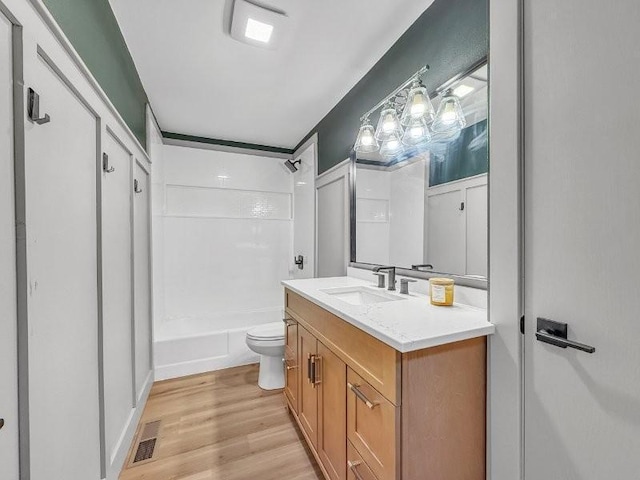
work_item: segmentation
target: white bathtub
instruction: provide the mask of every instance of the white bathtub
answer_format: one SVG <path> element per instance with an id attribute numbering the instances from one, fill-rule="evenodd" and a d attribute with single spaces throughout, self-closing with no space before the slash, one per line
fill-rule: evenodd
<path id="1" fill-rule="evenodd" d="M 271 308 L 247 312 L 237 312 L 211 315 L 204 318 L 184 318 L 168 319 L 155 325 L 154 337 L 154 352 L 155 380 L 161 380 L 258 362 L 260 357 L 246 347 L 245 338 L 247 330 L 258 325 L 282 320 L 282 308 Z"/>

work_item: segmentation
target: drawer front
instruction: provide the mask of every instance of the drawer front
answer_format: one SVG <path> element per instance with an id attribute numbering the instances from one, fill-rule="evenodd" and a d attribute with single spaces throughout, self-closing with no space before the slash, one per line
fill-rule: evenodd
<path id="1" fill-rule="evenodd" d="M 296 414 L 298 413 L 298 369 L 299 369 L 297 353 L 294 353 L 287 345 L 285 348 L 285 358 L 284 362 L 285 374 L 285 387 L 284 392 L 291 406 Z"/>
<path id="2" fill-rule="evenodd" d="M 308 330 L 335 353 L 348 365 L 395 405 L 401 405 L 401 391 L 399 387 L 401 376 L 401 354 L 391 347 L 365 332 L 327 311 L 310 301 L 287 289 L 285 293 L 285 303 L 288 314 L 301 321 Z"/>
<path id="3" fill-rule="evenodd" d="M 378 480 L 374 474 L 360 455 L 350 442 L 347 442 L 347 480 Z"/>
<path id="4" fill-rule="evenodd" d="M 348 368 L 347 379 L 347 436 L 349 440 L 379 480 L 394 480 L 399 478 L 400 457 L 399 453 L 400 445 L 400 408 L 391 403 L 360 376 L 352 370 Z"/>

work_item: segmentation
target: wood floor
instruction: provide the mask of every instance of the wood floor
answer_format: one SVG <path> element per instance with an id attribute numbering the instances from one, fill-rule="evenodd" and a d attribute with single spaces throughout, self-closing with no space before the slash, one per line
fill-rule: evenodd
<path id="1" fill-rule="evenodd" d="M 161 420 L 160 432 L 153 458 L 139 465 L 131 466 L 131 451 L 119 480 L 281 480 L 321 480 L 322 476 L 285 406 L 282 391 L 264 392 L 257 385 L 258 365 L 250 365 L 194 376 L 158 382 L 153 387 L 140 424 Z"/>

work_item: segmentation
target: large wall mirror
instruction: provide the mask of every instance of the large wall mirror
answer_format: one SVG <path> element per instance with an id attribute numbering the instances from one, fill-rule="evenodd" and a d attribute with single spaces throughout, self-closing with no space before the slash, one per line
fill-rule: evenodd
<path id="1" fill-rule="evenodd" d="M 376 151 L 355 152 L 352 159 L 353 170 L 351 230 L 356 239 L 352 243 L 351 261 L 356 265 L 381 264 L 425 272 L 435 272 L 481 280 L 488 276 L 488 89 L 487 64 L 483 63 L 449 81 L 430 96 L 435 115 L 426 123 L 403 126 L 400 132 L 405 138 L 391 138 L 395 151 L 391 155 L 383 137 L 378 140 Z M 411 85 L 390 103 L 400 120 L 407 103 L 412 100 Z M 413 133 L 409 129 L 426 127 L 427 137 L 414 146 L 404 140 Z M 454 121 L 456 112 L 462 116 L 457 128 L 444 133 L 436 122 Z M 361 130 L 372 123 L 365 118 Z M 382 117 L 390 105 L 382 106 Z"/>

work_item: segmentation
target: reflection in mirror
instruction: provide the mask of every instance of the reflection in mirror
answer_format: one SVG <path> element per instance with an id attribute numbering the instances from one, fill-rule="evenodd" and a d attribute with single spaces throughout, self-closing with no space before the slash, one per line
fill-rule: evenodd
<path id="1" fill-rule="evenodd" d="M 380 152 L 356 153 L 355 224 L 356 241 L 352 259 L 358 263 L 385 264 L 449 274 L 486 277 L 488 265 L 488 219 L 487 215 L 488 149 L 487 115 L 488 111 L 487 67 L 484 65 L 465 76 L 448 84 L 441 95 L 432 98 L 433 106 L 437 112 L 434 122 L 427 123 L 431 137 L 429 141 L 417 146 L 404 143 L 401 151 L 392 156 Z M 446 130 L 441 123 L 456 122 L 460 128 Z M 461 108 L 462 118 L 455 117 Z"/>

